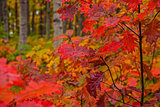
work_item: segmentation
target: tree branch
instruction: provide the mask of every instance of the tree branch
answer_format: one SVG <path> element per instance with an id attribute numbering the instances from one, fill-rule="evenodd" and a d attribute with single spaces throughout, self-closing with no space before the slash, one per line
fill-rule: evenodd
<path id="1" fill-rule="evenodd" d="M 157 17 L 160 12 L 160 9 L 156 14 L 152 20 L 152 21 Z"/>
<path id="2" fill-rule="evenodd" d="M 115 83 L 110 69 L 108 65 L 105 60 L 104 60 L 102 56 L 100 56 L 100 57 L 107 67 L 112 80 L 114 87 L 119 91 L 122 96 L 122 101 L 124 97 L 124 96 L 121 90 L 121 89 L 118 88 Z M 141 104 L 142 103 L 135 98 L 127 94 L 125 95 L 133 99 L 134 100 L 135 100 L 139 103 Z"/>
<path id="3" fill-rule="evenodd" d="M 141 34 L 141 23 L 139 20 L 139 47 L 140 55 L 140 59 L 141 73 L 141 106 L 143 106 L 144 98 L 144 81 L 143 72 L 144 74 L 143 67 L 143 59 L 142 46 L 142 40 L 143 36 Z M 140 5 L 138 5 L 138 13 L 140 13 Z"/>
<path id="4" fill-rule="evenodd" d="M 139 37 L 139 35 L 133 30 L 124 23 L 121 23 L 126 27 L 132 32 Z"/>

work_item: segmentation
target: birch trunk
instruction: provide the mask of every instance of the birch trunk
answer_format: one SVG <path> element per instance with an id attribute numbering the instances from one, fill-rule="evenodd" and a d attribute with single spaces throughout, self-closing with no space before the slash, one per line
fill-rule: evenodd
<path id="1" fill-rule="evenodd" d="M 63 27 L 62 22 L 62 21 L 60 17 L 61 15 L 57 13 L 57 11 L 61 6 L 62 5 L 60 1 L 61 0 L 54 0 L 53 3 L 53 24 L 54 32 L 53 33 L 54 37 L 58 36 L 63 34 L 63 30 L 62 25 Z M 54 48 L 56 49 L 58 45 L 62 42 L 62 40 L 58 40 L 54 42 Z"/>
<path id="2" fill-rule="evenodd" d="M 28 19 L 27 12 L 27 0 L 20 0 L 20 30 L 19 45 L 19 49 L 22 49 L 22 46 L 26 45 L 28 33 L 28 26 L 27 17 Z"/>

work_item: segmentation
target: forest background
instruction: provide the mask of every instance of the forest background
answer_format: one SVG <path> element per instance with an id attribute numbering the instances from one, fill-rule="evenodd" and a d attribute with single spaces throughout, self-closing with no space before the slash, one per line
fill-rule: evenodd
<path id="1" fill-rule="evenodd" d="M 0 0 L 0 106 L 5 107 L 64 107 L 114 107 L 160 107 L 160 39 L 160 0 Z"/>

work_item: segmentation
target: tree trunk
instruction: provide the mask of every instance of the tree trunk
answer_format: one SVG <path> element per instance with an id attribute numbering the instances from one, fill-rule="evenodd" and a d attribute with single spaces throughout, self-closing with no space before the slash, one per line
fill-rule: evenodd
<path id="1" fill-rule="evenodd" d="M 4 26 L 4 32 L 6 33 L 6 37 L 4 38 L 8 39 L 9 37 L 8 36 L 9 32 L 8 25 L 8 11 L 7 4 L 7 0 L 4 0 L 3 3 L 3 12 Z"/>
<path id="2" fill-rule="evenodd" d="M 54 37 L 58 36 L 63 34 L 62 21 L 60 17 L 61 15 L 57 13 L 57 11 L 61 6 L 62 5 L 60 1 L 61 0 L 54 0 L 53 3 L 53 19 L 54 17 L 53 24 L 54 32 L 53 33 Z M 58 45 L 62 42 L 62 40 L 58 40 L 54 42 L 54 48 L 56 49 Z"/>
<path id="3" fill-rule="evenodd" d="M 47 11 L 46 13 L 47 9 L 47 7 L 46 4 L 43 10 L 42 8 L 42 34 L 44 38 L 46 34 L 46 25 L 45 27 L 46 23 L 46 17 Z M 44 2 L 44 1 L 43 0 L 43 2 Z"/>
<path id="4" fill-rule="evenodd" d="M 0 26 L 2 24 L 3 14 L 3 9 L 2 11 L 3 7 L 2 9 L 3 5 L 1 4 L 3 4 L 2 0 L 0 0 Z"/>
<path id="5" fill-rule="evenodd" d="M 39 21 L 40 24 L 39 29 L 39 33 L 41 36 L 42 38 L 43 36 L 43 21 L 42 17 L 43 13 L 42 8 L 42 0 L 40 3 L 40 11 L 39 9 L 40 13 L 40 23 Z"/>
<path id="6" fill-rule="evenodd" d="M 51 21 L 50 16 L 51 18 L 50 13 L 50 3 L 51 2 L 47 3 L 47 8 L 46 21 L 46 35 L 47 41 L 50 37 L 50 31 L 51 25 Z"/>
<path id="7" fill-rule="evenodd" d="M 35 15 L 36 11 L 35 6 L 35 2 L 33 0 L 32 11 L 32 20 L 31 18 L 32 22 L 32 32 L 35 32 Z"/>
<path id="8" fill-rule="evenodd" d="M 29 10 L 30 12 L 29 5 L 29 0 L 27 0 L 27 24 L 28 28 L 27 26 L 28 30 L 28 34 L 27 35 L 31 34 L 30 33 L 30 14 Z"/>
<path id="9" fill-rule="evenodd" d="M 28 32 L 28 25 L 27 18 L 28 20 L 27 11 L 27 0 L 20 0 L 20 30 L 19 45 L 19 49 L 22 49 L 22 46 L 26 45 L 27 38 L 28 34 L 27 36 Z"/>
<path id="10" fill-rule="evenodd" d="M 15 17 L 16 29 L 16 33 L 19 33 L 19 28 L 18 15 L 18 0 L 16 0 L 15 5 Z"/>

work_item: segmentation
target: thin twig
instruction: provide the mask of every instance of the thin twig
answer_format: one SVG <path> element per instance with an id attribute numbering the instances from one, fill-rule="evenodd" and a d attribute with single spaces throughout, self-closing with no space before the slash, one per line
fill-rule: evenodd
<path id="1" fill-rule="evenodd" d="M 156 14 L 152 20 L 152 21 L 157 17 L 160 12 L 160 9 Z"/>
<path id="2" fill-rule="evenodd" d="M 126 27 L 136 35 L 139 37 L 139 35 L 133 30 L 124 23 L 121 23 Z"/>
<path id="3" fill-rule="evenodd" d="M 124 104 L 129 105 L 133 107 L 134 107 L 134 106 L 128 103 L 122 102 L 119 100 L 112 97 L 106 92 L 104 93 L 110 98 L 116 101 Z"/>

